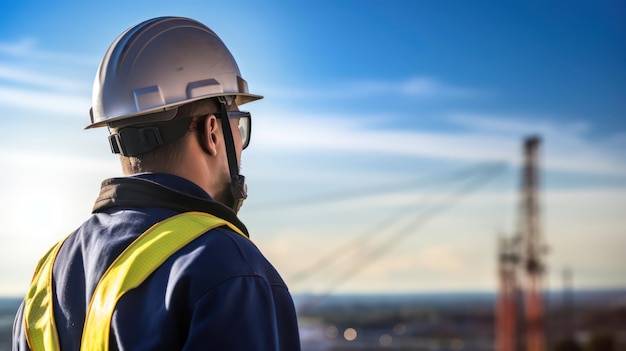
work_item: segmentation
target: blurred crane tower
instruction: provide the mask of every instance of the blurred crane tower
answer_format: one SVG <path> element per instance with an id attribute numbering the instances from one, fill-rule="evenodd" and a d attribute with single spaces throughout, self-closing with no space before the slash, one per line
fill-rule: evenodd
<path id="1" fill-rule="evenodd" d="M 496 316 L 496 351 L 520 351 L 525 347 L 526 351 L 545 351 L 546 347 L 545 334 L 545 322 L 543 296 L 543 278 L 545 271 L 545 262 L 546 246 L 540 231 L 538 151 L 541 139 L 537 137 L 530 137 L 525 140 L 523 149 L 524 159 L 522 174 L 521 200 L 519 218 L 519 233 L 511 238 L 500 238 L 498 259 L 499 267 L 499 289 Z M 524 319 L 519 317 L 524 310 Z M 523 294 L 517 293 L 523 290 Z"/>
<path id="2" fill-rule="evenodd" d="M 496 351 L 518 351 L 518 306 L 519 286 L 517 274 L 518 266 L 520 260 L 518 250 L 518 237 L 509 238 L 505 237 L 500 237 L 498 258 L 499 268 L 498 276 L 499 280 L 499 290 L 496 314 L 497 321 L 496 328 Z"/>

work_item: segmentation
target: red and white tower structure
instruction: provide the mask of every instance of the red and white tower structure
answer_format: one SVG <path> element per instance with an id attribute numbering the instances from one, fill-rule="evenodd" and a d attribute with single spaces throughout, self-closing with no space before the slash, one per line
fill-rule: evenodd
<path id="1" fill-rule="evenodd" d="M 525 140 L 523 149 L 524 161 L 522 173 L 521 201 L 519 223 L 520 223 L 519 234 L 511 238 L 501 238 L 499 249 L 499 290 L 496 315 L 496 351 L 517 351 L 524 346 L 526 351 L 546 351 L 544 306 L 543 295 L 543 284 L 546 265 L 545 264 L 546 245 L 542 236 L 540 225 L 538 152 L 541 140 L 537 137 L 530 137 Z M 520 301 L 519 291 L 523 291 L 523 301 Z"/>

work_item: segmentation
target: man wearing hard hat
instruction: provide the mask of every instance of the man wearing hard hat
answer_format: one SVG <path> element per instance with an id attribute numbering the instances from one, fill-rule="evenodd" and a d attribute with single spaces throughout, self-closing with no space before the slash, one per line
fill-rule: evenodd
<path id="1" fill-rule="evenodd" d="M 250 240 L 247 229 L 236 215 L 246 195 L 245 179 L 239 172 L 241 153 L 250 143 L 251 113 L 239 111 L 239 106 L 263 97 L 250 93 L 229 50 L 214 32 L 202 24 L 188 18 L 164 17 L 145 21 L 126 30 L 110 46 L 99 67 L 94 84 L 90 128 L 108 126 L 111 150 L 120 156 L 125 177 L 104 180 L 93 210 L 93 215 L 74 232 L 51 249 L 39 262 L 30 289 L 17 315 L 12 350 L 300 350 L 298 327 L 292 298 L 281 277 Z"/>

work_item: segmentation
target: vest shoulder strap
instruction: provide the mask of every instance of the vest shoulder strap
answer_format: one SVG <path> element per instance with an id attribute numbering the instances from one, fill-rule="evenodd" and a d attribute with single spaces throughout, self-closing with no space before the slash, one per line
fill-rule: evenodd
<path id="1" fill-rule="evenodd" d="M 222 226 L 226 226 L 246 238 L 245 234 L 234 225 L 218 217 L 202 212 L 187 212 L 169 218 L 154 225 L 132 242 L 113 262 L 98 282 L 87 310 L 81 343 L 81 351 L 108 350 L 111 321 L 116 304 L 125 293 L 139 286 L 164 262 L 177 251 L 207 231 Z M 61 241 L 42 259 L 26 299 L 25 310 L 26 336 L 32 351 L 47 350 L 60 351 L 57 330 L 54 322 L 52 294 L 52 266 L 62 243 Z"/>
<path id="2" fill-rule="evenodd" d="M 53 313 L 53 305 L 52 276 L 54 261 L 65 239 L 64 239 L 51 248 L 40 260 L 36 269 L 24 301 L 24 316 L 23 316 L 25 336 L 30 349 L 33 351 L 39 351 L 50 350 L 55 351 L 60 349 L 57 331 Z"/>

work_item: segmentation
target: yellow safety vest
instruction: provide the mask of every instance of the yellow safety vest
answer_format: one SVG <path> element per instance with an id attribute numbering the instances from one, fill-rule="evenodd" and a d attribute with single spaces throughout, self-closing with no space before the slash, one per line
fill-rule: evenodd
<path id="1" fill-rule="evenodd" d="M 247 238 L 236 226 L 222 219 L 206 213 L 198 212 L 187 212 L 169 218 L 154 225 L 132 242 L 113 262 L 98 282 L 87 310 L 81 343 L 81 351 L 108 350 L 111 319 L 117 302 L 128 291 L 139 286 L 143 282 L 170 256 L 196 238 L 215 227 L 226 226 Z M 52 276 L 54 262 L 65 238 L 46 253 L 38 265 L 24 303 L 24 328 L 28 345 L 32 351 L 60 351 L 58 334 L 54 319 L 53 305 Z"/>

